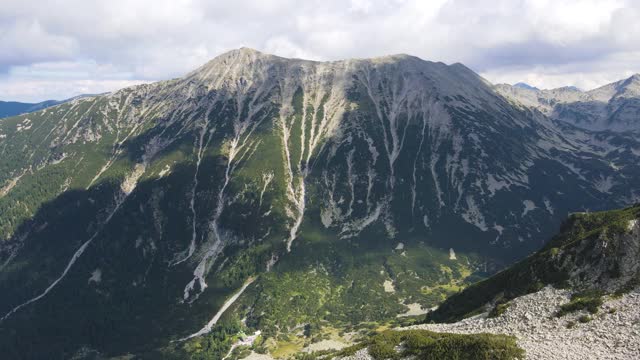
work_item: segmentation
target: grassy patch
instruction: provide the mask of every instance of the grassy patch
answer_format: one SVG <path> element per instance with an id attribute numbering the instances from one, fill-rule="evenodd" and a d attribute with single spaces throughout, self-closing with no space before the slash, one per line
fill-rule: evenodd
<path id="1" fill-rule="evenodd" d="M 388 331 L 375 335 L 363 344 L 359 344 L 341 351 L 338 355 L 345 356 L 353 353 L 367 346 L 370 355 L 376 360 L 387 359 L 398 359 L 410 356 L 414 356 L 419 359 L 437 359 L 441 360 L 448 359 L 468 360 L 475 359 L 493 359 L 497 360 L 518 359 L 524 359 L 524 351 L 517 346 L 515 337 L 502 335 L 486 334 L 479 334 L 465 335 L 459 334 L 437 333 L 425 330 L 409 330 L 405 331 Z"/>
<path id="2" fill-rule="evenodd" d="M 511 303 L 497 303 L 489 313 L 488 316 L 490 318 L 495 318 L 500 316 L 509 308 L 510 304 Z"/>
<path id="3" fill-rule="evenodd" d="M 204 360 L 209 359 L 222 358 L 228 353 L 231 348 L 232 343 L 236 341 L 241 330 L 242 326 L 239 321 L 235 320 L 225 324 L 219 325 L 213 328 L 211 332 L 206 335 L 201 337 L 197 337 L 185 342 L 182 346 L 173 350 L 173 355 L 187 357 L 187 353 L 190 359 L 200 359 Z"/>
<path id="4" fill-rule="evenodd" d="M 587 291 L 573 294 L 570 302 L 566 304 L 562 305 L 556 314 L 557 318 L 573 312 L 584 310 L 588 311 L 592 314 L 596 314 L 603 303 L 603 298 L 602 300 L 603 293 L 599 291 Z"/>
<path id="5" fill-rule="evenodd" d="M 304 343 L 303 339 L 296 338 L 292 336 L 290 341 L 281 341 L 277 342 L 276 346 L 273 347 L 270 352 L 273 357 L 278 358 L 285 358 L 293 355 L 300 352 L 304 348 Z"/>
<path id="6" fill-rule="evenodd" d="M 587 323 L 591 321 L 592 319 L 592 317 L 588 315 L 583 315 L 579 317 L 578 320 L 581 323 Z"/>

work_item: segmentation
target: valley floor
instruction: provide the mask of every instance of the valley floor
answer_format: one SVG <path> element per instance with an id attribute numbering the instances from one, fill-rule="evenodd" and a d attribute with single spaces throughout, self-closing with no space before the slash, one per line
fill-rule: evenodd
<path id="1" fill-rule="evenodd" d="M 570 291 L 547 287 L 538 292 L 515 299 L 503 314 L 495 318 L 488 318 L 486 313 L 451 324 L 427 324 L 412 326 L 405 329 L 423 329 L 440 332 L 461 333 L 499 333 L 517 336 L 519 345 L 526 351 L 527 359 L 637 359 L 640 355 L 640 288 L 619 298 L 606 300 L 600 311 L 589 322 L 581 323 L 578 318 L 587 312 L 580 312 L 557 318 L 555 313 L 559 306 L 569 302 Z M 569 322 L 575 323 L 571 329 L 566 326 Z"/>

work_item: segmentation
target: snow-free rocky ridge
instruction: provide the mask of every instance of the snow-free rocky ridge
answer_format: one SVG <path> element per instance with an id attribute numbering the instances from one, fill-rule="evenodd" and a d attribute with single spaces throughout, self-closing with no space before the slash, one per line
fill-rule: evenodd
<path id="1" fill-rule="evenodd" d="M 346 323 L 390 319 L 407 312 L 407 303 L 429 308 L 474 280 L 539 248 L 568 212 L 619 207 L 640 199 L 640 138 L 635 132 L 594 132 L 567 124 L 560 125 L 544 114 L 515 104 L 462 64 L 444 65 L 405 55 L 327 62 L 287 59 L 244 48 L 225 53 L 181 78 L 126 88 L 106 95 L 79 99 L 33 113 L 2 119 L 0 127 L 0 347 L 12 354 L 53 354 L 62 359 L 88 347 L 110 356 L 127 353 L 146 354 L 201 330 L 250 277 L 257 278 L 220 318 L 237 316 L 272 337 L 308 322 Z M 385 292 L 384 281 L 391 281 L 396 292 Z M 310 297 L 299 296 L 307 285 Z"/>
<path id="2" fill-rule="evenodd" d="M 495 86 L 496 91 L 513 101 L 526 107 L 539 110 L 551 118 L 572 124 L 579 127 L 592 130 L 631 131 L 640 131 L 640 74 L 635 74 L 628 78 L 587 91 L 583 91 L 575 87 L 570 86 L 548 90 L 542 90 L 535 88 L 515 85 L 501 84 Z"/>

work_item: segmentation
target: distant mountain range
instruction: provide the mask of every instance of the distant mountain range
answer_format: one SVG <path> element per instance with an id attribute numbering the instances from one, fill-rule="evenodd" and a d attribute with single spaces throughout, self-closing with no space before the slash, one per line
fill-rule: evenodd
<path id="1" fill-rule="evenodd" d="M 0 101 L 0 119 L 3 118 L 29 113 L 37 111 L 53 106 L 65 103 L 74 100 L 89 97 L 96 96 L 99 94 L 83 94 L 68 99 L 62 100 L 49 100 L 37 103 L 28 103 L 9 101 Z"/>
<path id="2" fill-rule="evenodd" d="M 551 118 L 589 130 L 632 131 L 640 131 L 640 74 L 636 74 L 628 78 L 588 91 L 583 91 L 573 86 L 569 86 L 548 90 L 541 90 L 523 83 L 518 83 L 514 85 L 503 84 L 495 85 L 496 91 L 512 101 L 522 106 L 540 111 Z"/>
<path id="3" fill-rule="evenodd" d="M 519 82 L 515 84 L 514 83 L 513 87 L 525 89 L 529 90 L 538 91 L 539 89 L 526 83 L 522 82 Z"/>

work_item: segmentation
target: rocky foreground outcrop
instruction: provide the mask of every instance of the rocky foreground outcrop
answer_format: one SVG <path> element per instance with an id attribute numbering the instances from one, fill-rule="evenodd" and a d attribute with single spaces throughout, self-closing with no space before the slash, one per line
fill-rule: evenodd
<path id="1" fill-rule="evenodd" d="M 592 315 L 585 310 L 561 317 L 554 316 L 560 306 L 569 302 L 570 291 L 547 287 L 540 291 L 515 299 L 503 315 L 493 318 L 488 318 L 486 313 L 451 324 L 425 324 L 411 327 L 441 332 L 460 333 L 498 333 L 517 336 L 519 345 L 526 351 L 527 359 L 637 359 L 640 352 L 640 291 L 636 290 L 616 298 L 607 299 L 598 314 Z M 581 324 L 580 319 L 587 320 L 586 316 L 591 317 L 590 321 Z"/>

